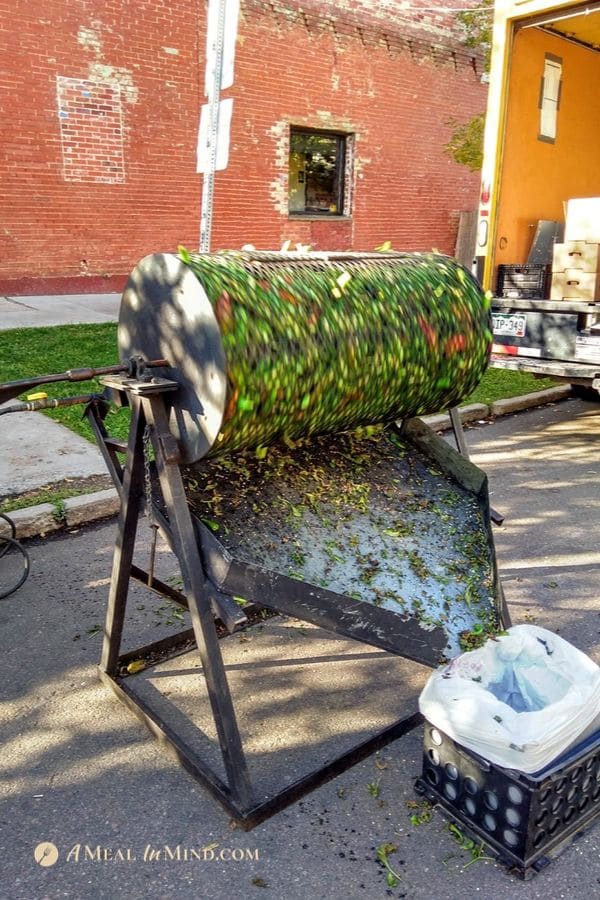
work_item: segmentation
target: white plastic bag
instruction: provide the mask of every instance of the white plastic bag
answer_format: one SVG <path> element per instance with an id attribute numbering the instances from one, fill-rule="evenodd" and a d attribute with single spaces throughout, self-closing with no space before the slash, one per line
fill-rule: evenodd
<path id="1" fill-rule="evenodd" d="M 505 635 L 488 641 L 481 648 L 463 654 L 431 674 L 419 700 L 419 709 L 427 720 L 457 742 L 497 765 L 530 773 L 541 771 L 567 749 L 600 727 L 600 668 L 587 656 L 563 639 L 548 630 L 532 625 L 512 626 Z"/>

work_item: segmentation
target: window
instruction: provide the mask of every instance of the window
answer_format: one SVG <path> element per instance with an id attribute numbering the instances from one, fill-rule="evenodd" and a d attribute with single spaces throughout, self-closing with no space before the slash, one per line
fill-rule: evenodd
<path id="1" fill-rule="evenodd" d="M 540 122 L 539 139 L 548 142 L 554 142 L 557 134 L 557 116 L 560 100 L 562 65 L 562 60 L 556 56 L 546 55 L 540 93 Z"/>
<path id="2" fill-rule="evenodd" d="M 289 169 L 289 211 L 291 215 L 332 216 L 344 215 L 344 197 L 345 165 L 347 146 L 347 136 L 342 134 L 292 128 L 290 134 Z"/>

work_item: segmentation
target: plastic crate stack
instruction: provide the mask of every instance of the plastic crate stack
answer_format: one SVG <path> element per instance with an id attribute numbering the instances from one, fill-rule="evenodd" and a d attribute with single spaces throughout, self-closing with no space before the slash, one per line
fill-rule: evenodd
<path id="1" fill-rule="evenodd" d="M 498 265 L 497 296 L 509 299 L 542 299 L 546 297 L 548 274 L 548 266 L 537 264 L 532 265 Z"/>

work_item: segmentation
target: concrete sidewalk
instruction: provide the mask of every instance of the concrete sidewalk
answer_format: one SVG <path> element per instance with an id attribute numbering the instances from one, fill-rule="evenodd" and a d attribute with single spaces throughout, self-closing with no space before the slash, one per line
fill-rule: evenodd
<path id="1" fill-rule="evenodd" d="M 51 325 L 109 322 L 117 320 L 121 294 L 90 294 L 83 295 L 32 296 L 28 297 L 0 296 L 0 330 Z"/>

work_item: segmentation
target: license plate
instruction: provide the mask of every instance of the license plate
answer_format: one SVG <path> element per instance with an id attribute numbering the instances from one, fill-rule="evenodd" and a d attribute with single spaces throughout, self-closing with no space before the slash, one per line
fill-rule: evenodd
<path id="1" fill-rule="evenodd" d="M 508 314 L 492 313 L 493 331 L 494 335 L 502 335 L 516 337 L 524 337 L 526 333 L 526 314 Z"/>

